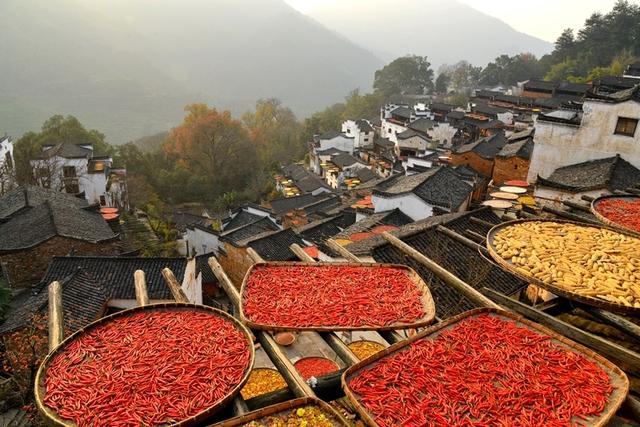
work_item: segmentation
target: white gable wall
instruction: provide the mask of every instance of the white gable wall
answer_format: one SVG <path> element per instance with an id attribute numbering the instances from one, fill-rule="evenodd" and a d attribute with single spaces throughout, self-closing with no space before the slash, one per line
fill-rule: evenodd
<path id="1" fill-rule="evenodd" d="M 389 197 L 372 194 L 372 200 L 375 213 L 389 211 L 397 208 L 410 217 L 415 221 L 433 216 L 433 206 L 429 204 L 419 197 L 412 193 L 410 193 L 395 197 Z"/>

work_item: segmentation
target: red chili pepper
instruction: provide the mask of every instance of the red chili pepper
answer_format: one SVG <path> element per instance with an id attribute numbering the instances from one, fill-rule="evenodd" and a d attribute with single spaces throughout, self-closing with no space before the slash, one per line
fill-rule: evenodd
<path id="1" fill-rule="evenodd" d="M 640 198 L 634 198 L 630 200 L 611 198 L 605 199 L 597 203 L 596 208 L 597 212 L 611 221 L 633 230 L 640 231 Z"/>
<path id="2" fill-rule="evenodd" d="M 64 418 L 76 422 L 78 426 L 129 426 L 170 424 L 194 415 L 214 405 L 238 385 L 249 368 L 250 350 L 246 336 L 229 321 L 211 313 L 184 311 L 159 310 L 138 312 L 124 317 L 118 317 L 81 335 L 53 358 L 46 371 L 44 403 Z"/>
<path id="3" fill-rule="evenodd" d="M 550 337 L 539 334 L 509 321 L 487 314 L 462 320 L 450 329 L 445 329 L 435 338 L 427 337 L 414 342 L 406 348 L 383 358 L 373 365 L 362 370 L 348 380 L 348 385 L 362 404 L 380 426 L 386 427 L 402 425 L 407 427 L 448 425 L 465 426 L 499 425 L 504 426 L 557 426 L 580 425 L 576 419 L 597 415 L 602 412 L 613 389 L 608 375 L 599 366 L 580 355 L 552 342 Z"/>
<path id="4" fill-rule="evenodd" d="M 294 365 L 302 377 L 306 380 L 312 377 L 320 378 L 320 377 L 339 370 L 339 366 L 334 362 L 328 359 L 321 357 L 309 357 L 298 360 Z"/>
<path id="5" fill-rule="evenodd" d="M 281 327 L 340 326 L 383 326 L 398 323 L 410 323 L 422 318 L 425 314 L 421 299 L 421 290 L 411 280 L 403 269 L 390 267 L 369 268 L 365 267 L 331 266 L 321 266 L 292 267 L 278 266 L 264 266 L 255 268 L 249 277 L 243 297 L 243 311 L 247 318 L 253 322 Z"/>

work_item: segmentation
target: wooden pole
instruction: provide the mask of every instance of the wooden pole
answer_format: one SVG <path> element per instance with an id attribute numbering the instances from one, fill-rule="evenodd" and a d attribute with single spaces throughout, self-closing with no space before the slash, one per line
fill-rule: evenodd
<path id="1" fill-rule="evenodd" d="M 298 397 L 315 396 L 314 392 L 300 375 L 279 346 L 271 336 L 263 331 L 252 331 L 273 363 L 282 375 L 293 393 Z M 215 257 L 210 257 L 208 262 L 220 284 L 226 292 L 233 305 L 238 309 L 240 301 L 240 294 L 237 288 L 233 284 Z"/>
<path id="2" fill-rule="evenodd" d="M 289 247 L 294 254 L 302 261 L 307 262 L 315 262 L 314 258 L 312 257 L 304 251 L 302 247 L 296 243 L 292 243 Z"/>
<path id="3" fill-rule="evenodd" d="M 149 305 L 149 301 L 146 283 L 145 273 L 141 270 L 136 270 L 134 273 L 134 282 L 135 290 L 137 305 L 141 307 Z"/>
<path id="4" fill-rule="evenodd" d="M 565 206 L 575 209 L 580 210 L 584 212 L 591 213 L 591 211 L 590 206 L 588 206 L 570 201 L 566 200 L 562 202 Z"/>
<path id="5" fill-rule="evenodd" d="M 640 327 L 634 323 L 629 321 L 622 317 L 603 309 L 585 305 L 581 305 L 581 309 L 585 311 L 589 314 L 610 325 L 615 327 L 636 340 L 640 340 Z"/>
<path id="6" fill-rule="evenodd" d="M 345 248 L 337 243 L 336 241 L 330 238 L 326 242 L 328 247 L 336 252 L 348 261 L 353 262 L 361 262 L 360 259 Z"/>
<path id="7" fill-rule="evenodd" d="M 469 218 L 470 222 L 483 226 L 487 228 L 492 228 L 497 225 L 495 224 L 494 224 L 472 216 Z"/>
<path id="8" fill-rule="evenodd" d="M 595 198 L 591 196 L 586 195 L 582 195 L 581 198 L 583 200 L 589 202 L 593 202 L 591 201 L 595 200 Z"/>
<path id="9" fill-rule="evenodd" d="M 247 253 L 253 261 L 255 263 L 261 263 L 266 261 L 252 248 L 249 247 L 246 249 Z"/>
<path id="10" fill-rule="evenodd" d="M 484 245 L 485 243 L 485 238 L 469 229 L 465 229 L 464 232 L 467 237 L 480 245 Z"/>
<path id="11" fill-rule="evenodd" d="M 634 188 L 627 188 L 624 190 L 628 193 L 635 195 L 640 195 L 640 189 Z"/>
<path id="12" fill-rule="evenodd" d="M 476 249 L 488 256 L 489 254 L 488 250 L 483 246 L 479 244 L 474 241 L 463 236 L 454 231 L 447 228 L 443 226 L 437 226 L 437 231 L 444 234 L 449 237 L 473 249 Z"/>
<path id="13" fill-rule="evenodd" d="M 481 307 L 487 307 L 500 309 L 501 307 L 472 287 L 435 262 L 405 243 L 401 240 L 385 231 L 382 236 L 392 245 L 429 269 L 448 285 L 455 289 L 475 304 Z"/>
<path id="14" fill-rule="evenodd" d="M 48 288 L 48 317 L 49 339 L 48 343 L 50 352 L 51 351 L 56 348 L 64 339 L 64 318 L 62 298 L 62 291 L 61 284 L 57 281 L 53 281 Z"/>
<path id="15" fill-rule="evenodd" d="M 173 273 L 169 268 L 164 268 L 162 271 L 162 275 L 164 279 L 172 294 L 175 301 L 181 303 L 189 303 L 189 301 Z"/>
<path id="16" fill-rule="evenodd" d="M 638 372 L 640 368 L 640 354 L 634 352 L 626 348 L 605 339 L 584 331 L 574 326 L 557 319 L 551 315 L 547 314 L 513 299 L 503 294 L 488 288 L 483 288 L 483 292 L 507 308 L 534 321 L 542 324 L 569 338 L 586 346 L 612 359 L 622 362 L 630 367 L 634 367 L 633 371 Z"/>
<path id="17" fill-rule="evenodd" d="M 543 211 L 550 213 L 559 217 L 579 222 L 595 225 L 601 226 L 602 224 L 600 221 L 594 220 L 581 216 L 560 210 L 559 210 L 545 206 L 542 207 Z"/>

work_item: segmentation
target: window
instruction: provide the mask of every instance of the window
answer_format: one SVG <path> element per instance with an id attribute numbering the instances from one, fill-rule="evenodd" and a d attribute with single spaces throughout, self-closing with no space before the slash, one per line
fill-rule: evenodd
<path id="1" fill-rule="evenodd" d="M 364 138 L 364 142 L 368 142 L 369 140 L 369 138 Z"/>
<path id="2" fill-rule="evenodd" d="M 104 195 L 100 195 L 99 197 L 100 201 L 100 205 L 103 206 L 107 205 L 106 204 L 106 199 Z"/>
<path id="3" fill-rule="evenodd" d="M 74 166 L 64 166 L 63 169 L 63 174 L 64 178 L 75 178 L 76 176 L 76 170 Z"/>
<path id="4" fill-rule="evenodd" d="M 65 183 L 65 192 L 69 193 L 70 194 L 76 194 L 80 193 L 79 187 L 77 182 L 75 181 L 70 181 Z"/>
<path id="5" fill-rule="evenodd" d="M 614 134 L 629 136 L 633 137 L 635 133 L 638 123 L 638 119 L 619 117 L 616 126 Z"/>

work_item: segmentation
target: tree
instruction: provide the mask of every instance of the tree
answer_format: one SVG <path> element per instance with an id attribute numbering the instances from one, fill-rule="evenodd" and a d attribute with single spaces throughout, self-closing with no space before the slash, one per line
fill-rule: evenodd
<path id="1" fill-rule="evenodd" d="M 573 59 L 567 59 L 567 60 L 553 65 L 550 69 L 545 76 L 545 80 L 558 82 L 567 80 L 570 76 L 574 76 L 579 75 L 579 65 L 577 60 Z"/>
<path id="2" fill-rule="evenodd" d="M 570 58 L 574 58 L 576 53 L 576 42 L 572 28 L 566 28 L 561 34 L 556 41 L 554 50 L 552 54 L 556 62 L 561 62 Z"/>
<path id="3" fill-rule="evenodd" d="M 426 56 L 409 55 L 398 58 L 375 72 L 374 81 L 374 90 L 388 96 L 396 95 L 413 94 L 423 95 L 430 92 L 434 89 L 433 80 L 434 71 L 431 68 Z"/>
<path id="4" fill-rule="evenodd" d="M 467 61 L 463 60 L 453 65 L 450 74 L 451 84 L 455 92 L 462 92 L 469 93 L 477 87 L 481 75 L 482 69 L 481 67 L 475 67 Z"/>
<path id="5" fill-rule="evenodd" d="M 198 197 L 204 201 L 212 202 L 220 195 L 226 192 L 245 189 L 258 168 L 256 148 L 243 124 L 239 120 L 233 119 L 229 111 L 220 112 L 203 104 L 193 104 L 186 107 L 187 114 L 182 124 L 172 130 L 164 147 L 165 153 L 175 161 L 173 169 L 161 171 L 158 185 L 168 187 L 175 201 L 190 201 Z"/>
<path id="6" fill-rule="evenodd" d="M 301 139 L 302 127 L 291 110 L 283 106 L 280 100 L 274 98 L 258 100 L 254 112 L 248 112 L 244 114 L 242 120 L 247 127 L 251 138 L 257 147 L 261 162 L 265 168 L 273 168 L 289 162 L 302 156 L 306 148 Z"/>
<path id="7" fill-rule="evenodd" d="M 446 94 L 448 91 L 448 89 L 450 81 L 450 77 L 447 72 L 440 72 L 437 77 L 435 81 L 435 92 L 438 94 Z"/>
<path id="8" fill-rule="evenodd" d="M 518 82 L 536 78 L 542 77 L 542 73 L 537 58 L 532 53 L 522 53 L 514 56 L 501 55 L 487 65 L 482 71 L 480 75 L 480 83 L 486 85 L 492 86 L 501 84 L 504 85 L 512 85 Z"/>

